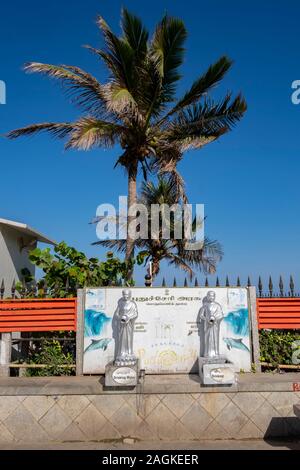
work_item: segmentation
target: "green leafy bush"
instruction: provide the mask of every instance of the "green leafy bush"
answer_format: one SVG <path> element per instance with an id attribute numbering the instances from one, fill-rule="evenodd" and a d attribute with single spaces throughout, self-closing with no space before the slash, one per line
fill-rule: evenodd
<path id="1" fill-rule="evenodd" d="M 285 365 L 292 365 L 292 356 L 295 351 L 300 348 L 300 346 L 292 348 L 295 341 L 300 341 L 300 332 L 296 330 L 261 330 L 259 336 L 261 357 L 260 358 L 261 362 L 266 362 L 276 366 L 280 364 Z"/>
<path id="2" fill-rule="evenodd" d="M 74 354 L 70 351 L 66 351 L 66 346 L 59 341 L 50 337 L 43 341 L 35 343 L 29 354 L 29 363 L 46 366 L 41 368 L 29 368 L 25 371 L 27 376 L 51 376 L 74 375 L 75 371 L 75 368 L 68 367 L 74 364 L 75 360 Z"/>
<path id="3" fill-rule="evenodd" d="M 37 284 L 39 295 L 44 296 L 44 286 L 47 286 L 47 297 L 65 297 L 76 296 L 76 292 L 78 288 L 89 287 L 97 287 L 111 285 L 117 285 L 121 283 L 126 279 L 128 271 L 132 266 L 133 261 L 129 262 L 122 261 L 114 256 L 112 252 L 107 252 L 107 260 L 101 261 L 97 258 L 89 258 L 82 252 L 77 251 L 75 248 L 68 246 L 64 241 L 54 247 L 54 254 L 51 253 L 50 248 L 42 250 L 38 248 L 31 251 L 29 255 L 30 261 L 36 266 L 43 270 L 44 274 L 42 279 Z M 21 284 L 18 288 L 22 289 Z"/>

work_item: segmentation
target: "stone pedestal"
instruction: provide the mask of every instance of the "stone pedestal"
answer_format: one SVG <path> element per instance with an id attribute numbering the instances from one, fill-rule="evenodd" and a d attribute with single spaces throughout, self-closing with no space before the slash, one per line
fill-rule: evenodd
<path id="1" fill-rule="evenodd" d="M 236 381 L 235 372 L 234 368 L 233 363 L 229 362 L 224 356 L 220 356 L 212 358 L 199 357 L 198 361 L 199 365 L 199 374 L 201 381 L 205 385 L 233 385 Z"/>
<path id="2" fill-rule="evenodd" d="M 11 360 L 11 352 L 12 338 L 12 334 L 10 333 L 0 333 L 0 377 L 4 376 L 9 377 L 10 373 L 10 369 L 9 364 Z"/>
<path id="3" fill-rule="evenodd" d="M 105 370 L 105 386 L 110 387 L 133 387 L 137 385 L 139 381 L 139 360 L 133 365 L 117 365 L 113 362 L 107 363 Z"/>

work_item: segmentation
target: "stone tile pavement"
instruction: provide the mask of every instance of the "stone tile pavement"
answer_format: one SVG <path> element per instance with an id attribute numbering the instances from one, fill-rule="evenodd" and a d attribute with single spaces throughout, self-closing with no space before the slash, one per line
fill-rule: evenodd
<path id="1" fill-rule="evenodd" d="M 35 442 L 92 441 L 120 440 L 129 437 L 145 441 L 162 441 L 225 439 L 260 439 L 267 436 L 279 437 L 286 436 L 300 436 L 300 421 L 294 414 L 293 406 L 300 401 L 300 392 L 239 392 L 233 393 L 208 393 L 153 394 L 91 395 L 33 396 L 0 396 L 0 441 L 8 443 L 27 441 L 31 440 Z"/>
<path id="2" fill-rule="evenodd" d="M 300 374 L 244 374 L 239 377 L 238 385 L 231 387 L 201 387 L 198 376 L 147 376 L 144 384 L 132 390 L 105 390 L 102 377 L 7 378 L 0 378 L 0 443 L 8 445 L 31 441 L 36 443 L 101 441 L 103 442 L 122 441 L 126 436 L 141 441 L 153 442 L 164 441 L 183 441 L 259 439 L 266 437 L 300 437 L 300 419 L 295 416 L 294 406 L 300 402 L 300 391 L 293 391 L 300 383 Z"/>

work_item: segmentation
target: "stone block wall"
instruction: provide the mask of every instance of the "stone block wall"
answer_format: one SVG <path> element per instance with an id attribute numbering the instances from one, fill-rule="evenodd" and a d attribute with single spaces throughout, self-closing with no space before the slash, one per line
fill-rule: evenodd
<path id="1" fill-rule="evenodd" d="M 163 440 L 236 439 L 251 439 L 266 437 L 275 437 L 300 436 L 300 420 L 294 416 L 293 405 L 300 402 L 300 392 L 284 391 L 256 391 L 180 393 L 135 393 L 65 394 L 59 395 L 49 394 L 45 391 L 43 395 L 0 395 L 0 442 L 87 441 L 91 440 L 100 441 L 114 440 L 130 437 L 142 440 Z"/>

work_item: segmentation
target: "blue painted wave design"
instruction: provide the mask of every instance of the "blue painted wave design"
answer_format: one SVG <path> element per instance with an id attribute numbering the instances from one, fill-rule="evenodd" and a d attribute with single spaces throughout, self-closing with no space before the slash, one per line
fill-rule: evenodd
<path id="1" fill-rule="evenodd" d="M 231 332 L 236 335 L 243 336 L 241 337 L 248 336 L 249 334 L 249 328 L 248 309 L 244 308 L 242 308 L 235 311 L 229 312 L 225 318 L 224 320 L 227 324 L 229 327 L 230 332 Z"/>
<path id="2" fill-rule="evenodd" d="M 103 330 L 105 325 L 110 322 L 111 318 L 109 317 L 103 312 L 96 311 L 91 309 L 87 309 L 86 311 L 85 309 L 85 317 L 84 334 L 86 337 L 93 336 L 97 336 L 101 334 Z"/>

